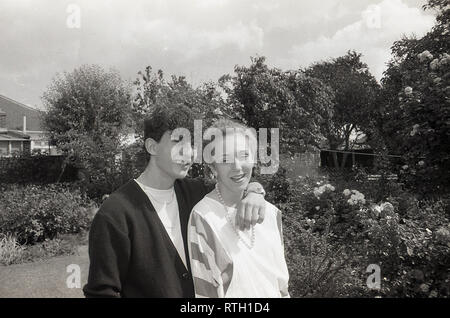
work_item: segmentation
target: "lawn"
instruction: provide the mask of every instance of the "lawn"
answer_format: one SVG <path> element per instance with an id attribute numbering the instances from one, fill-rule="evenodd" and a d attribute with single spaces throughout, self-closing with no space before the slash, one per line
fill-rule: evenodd
<path id="1" fill-rule="evenodd" d="M 0 266 L 0 298 L 28 298 L 32 297 L 57 298 L 78 298 L 83 297 L 82 288 L 67 288 L 66 281 L 71 273 L 67 273 L 67 266 L 71 264 L 79 264 L 81 271 L 81 287 L 86 283 L 87 279 L 89 264 L 87 246 L 80 246 L 78 250 L 78 255 L 60 256 L 37 262 L 20 264 L 7 266 Z"/>

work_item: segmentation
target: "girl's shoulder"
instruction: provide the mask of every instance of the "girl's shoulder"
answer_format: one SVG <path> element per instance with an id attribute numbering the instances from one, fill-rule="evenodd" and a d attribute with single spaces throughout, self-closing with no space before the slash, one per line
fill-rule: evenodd
<path id="1" fill-rule="evenodd" d="M 192 213 L 198 214 L 199 215 L 203 217 L 205 217 L 209 214 L 214 213 L 218 211 L 218 207 L 221 204 L 207 195 L 196 204 L 193 208 Z"/>

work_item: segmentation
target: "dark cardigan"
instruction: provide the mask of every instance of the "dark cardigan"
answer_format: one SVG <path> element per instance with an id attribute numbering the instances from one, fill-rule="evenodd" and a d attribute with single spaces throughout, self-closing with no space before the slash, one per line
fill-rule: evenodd
<path id="1" fill-rule="evenodd" d="M 92 223 L 89 235 L 89 252 L 90 264 L 88 281 L 83 290 L 86 297 L 194 297 L 194 290 L 189 262 L 186 268 L 149 199 L 136 182 L 132 180 L 110 195 L 98 211 Z M 175 182 L 174 187 L 179 207 L 180 221 L 186 256 L 189 261 L 187 241 L 187 225 L 191 209 L 212 189 L 199 180 L 186 178 Z"/>

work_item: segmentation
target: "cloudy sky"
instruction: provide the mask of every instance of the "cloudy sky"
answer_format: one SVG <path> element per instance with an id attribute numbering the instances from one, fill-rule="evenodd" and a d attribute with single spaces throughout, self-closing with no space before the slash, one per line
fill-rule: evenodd
<path id="1" fill-rule="evenodd" d="M 390 55 L 390 45 L 403 35 L 423 36 L 434 24 L 434 13 L 421 10 L 425 0 L 220 0 L 6 0 L 0 0 L 0 94 L 36 107 L 43 107 L 40 98 L 56 73 L 72 70 L 82 64 L 96 64 L 117 69 L 125 79 L 134 80 L 137 72 L 149 64 L 155 69 L 163 69 L 166 74 L 185 75 L 189 81 L 195 85 L 205 81 L 216 80 L 223 74 L 232 73 L 235 65 L 248 65 L 251 56 L 266 55 L 268 64 L 284 69 L 294 69 L 307 66 L 314 62 L 342 55 L 351 48 L 364 54 L 363 60 L 369 65 L 371 72 L 380 79 Z"/>

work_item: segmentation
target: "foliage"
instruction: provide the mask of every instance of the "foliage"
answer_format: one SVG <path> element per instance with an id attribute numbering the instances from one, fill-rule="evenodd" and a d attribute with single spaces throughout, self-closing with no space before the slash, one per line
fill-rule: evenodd
<path id="1" fill-rule="evenodd" d="M 235 118 L 242 121 L 252 128 L 271 128 L 275 127 L 280 129 L 280 152 L 287 153 L 304 152 L 305 150 L 318 147 L 322 136 L 320 128 L 325 125 L 331 114 L 330 108 L 334 97 L 329 87 L 325 85 L 319 80 L 306 76 L 303 71 L 290 71 L 284 72 L 276 68 L 269 68 L 265 62 L 265 57 L 251 58 L 252 63 L 249 67 L 243 66 L 235 66 L 235 76 L 224 76 L 219 80 L 220 86 L 223 90 L 226 97 L 225 102 L 228 106 L 229 112 L 233 114 Z"/>
<path id="2" fill-rule="evenodd" d="M 70 72 L 57 76 L 44 94 L 42 100 L 47 109 L 43 116 L 43 122 L 54 144 L 62 151 L 66 158 L 66 163 L 70 163 L 83 170 L 84 176 L 83 181 L 88 185 L 92 183 L 102 183 L 105 192 L 109 193 L 116 187 L 116 182 L 113 177 L 116 169 L 116 155 L 120 154 L 124 138 L 130 130 L 130 113 L 131 109 L 130 90 L 117 73 L 113 71 L 107 72 L 97 65 L 84 65 Z"/>
<path id="3" fill-rule="evenodd" d="M 19 244 L 14 236 L 10 235 L 7 235 L 0 233 L 0 265 L 9 265 L 23 262 L 25 247 Z"/>
<path id="4" fill-rule="evenodd" d="M 23 262 L 34 262 L 40 260 L 46 259 L 57 256 L 66 255 L 75 255 L 78 251 L 79 244 L 78 240 L 73 238 L 74 235 L 68 235 L 64 236 L 58 237 L 51 239 L 46 239 L 42 242 L 32 245 L 27 245 L 25 250 Z"/>
<path id="5" fill-rule="evenodd" d="M 62 182 L 75 181 L 77 170 L 72 166 L 67 166 L 63 174 L 62 170 L 64 158 L 61 156 L 50 156 L 39 154 L 31 156 L 27 155 L 22 155 L 0 158 L 0 183 L 17 183 L 21 184 L 30 183 L 37 183 L 44 184 L 56 182 L 59 178 Z"/>
<path id="6" fill-rule="evenodd" d="M 66 255 L 73 255 L 77 253 L 79 245 L 86 245 L 87 241 L 81 237 L 87 235 L 82 233 L 80 234 L 60 235 L 53 239 L 46 239 L 42 242 L 31 245 L 20 244 L 14 236 L 8 235 L 0 234 L 0 265 L 6 265 L 19 264 L 29 262 L 33 262 L 46 259 L 57 256 Z"/>
<path id="7" fill-rule="evenodd" d="M 71 189 L 63 184 L 53 184 L 44 186 L 31 185 L 23 186 L 13 185 L 7 188 L 2 189 L 0 193 L 0 200 L 2 204 L 0 207 L 0 233 L 14 235 L 20 244 L 31 244 L 54 238 L 59 234 L 72 233 L 77 233 L 89 227 L 95 205 L 84 196 L 76 189 Z"/>
<path id="8" fill-rule="evenodd" d="M 382 268 L 383 278 L 380 295 L 394 297 L 403 296 L 420 297 L 433 295 L 440 296 L 448 296 L 449 290 L 444 283 L 450 279 L 449 274 L 445 268 L 449 261 L 450 245 L 450 238 L 448 230 L 449 219 L 444 210 L 436 208 L 421 212 L 423 208 L 419 208 L 402 215 L 395 197 L 388 197 L 388 201 L 375 203 L 356 189 L 341 189 L 334 191 L 328 190 L 321 192 L 318 187 L 306 206 L 307 210 L 306 217 L 310 217 L 316 220 L 317 230 L 322 232 L 326 231 L 326 222 L 330 222 L 330 230 L 333 234 L 333 244 L 345 247 L 346 252 L 352 255 L 353 260 L 361 264 L 377 264 Z M 413 281 L 408 275 L 417 270 L 425 273 L 423 280 Z M 436 200 L 433 207 L 448 205 Z M 422 284 L 428 285 L 429 289 L 425 293 Z M 413 196 L 409 195 L 409 201 Z"/>
<path id="9" fill-rule="evenodd" d="M 445 193 L 449 185 L 449 178 L 445 178 L 450 168 L 450 144 L 448 140 L 450 132 L 450 105 L 448 101 L 450 97 L 450 89 L 448 85 L 450 78 L 450 42 L 449 23 L 450 9 L 441 1 L 429 1 L 425 7 L 438 10 L 437 24 L 422 38 L 404 38 L 394 43 L 392 47 L 392 58 L 382 80 L 383 88 L 379 98 L 381 106 L 378 122 L 380 134 L 384 137 L 384 141 L 389 152 L 403 155 L 406 161 L 402 170 L 402 177 L 406 184 L 417 191 L 428 193 Z"/>
<path id="10" fill-rule="evenodd" d="M 134 82 L 136 93 L 133 102 L 133 117 L 137 126 L 136 130 L 138 138 L 142 139 L 143 135 L 143 121 L 142 119 L 150 115 L 155 107 L 164 107 L 168 109 L 179 107 L 186 107 L 191 110 L 195 118 L 203 120 L 204 129 L 213 119 L 217 118 L 217 110 L 221 108 L 223 104 L 215 84 L 211 83 L 206 83 L 197 88 L 193 88 L 186 80 L 184 76 L 178 76 L 172 75 L 168 81 L 164 78 L 164 74 L 162 70 L 158 70 L 155 74 L 150 66 L 147 66 L 144 72 L 138 72 L 139 77 Z"/>
<path id="11" fill-rule="evenodd" d="M 319 79 L 332 88 L 335 97 L 332 109 L 333 109 L 332 125 L 327 126 L 326 136 L 330 149 L 337 149 L 343 144 L 345 150 L 352 149 L 351 138 L 352 133 L 361 132 L 369 134 L 372 123 L 370 121 L 371 116 L 375 109 L 375 100 L 379 86 L 374 76 L 369 72 L 367 64 L 361 61 L 362 54 L 357 53 L 354 51 L 349 51 L 346 55 L 327 61 L 321 62 L 314 64 L 306 70 L 306 74 Z"/>
<path id="12" fill-rule="evenodd" d="M 364 175 L 357 171 L 351 178 L 334 177 L 332 185 L 328 176 L 313 178 L 292 178 L 281 173 L 270 180 L 270 176 L 265 176 L 264 184 L 287 184 L 280 193 L 267 199 L 282 210 L 286 256 L 291 278 L 290 283 L 291 295 L 298 297 L 448 297 L 450 276 L 448 269 L 450 250 L 450 197 L 426 199 L 416 196 L 405 190 L 393 180 L 367 181 Z M 381 269 L 381 290 L 369 289 L 365 283 L 369 275 L 366 271 L 369 264 L 378 264 Z M 385 185 L 389 191 L 380 191 Z"/>

